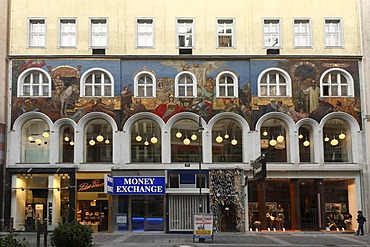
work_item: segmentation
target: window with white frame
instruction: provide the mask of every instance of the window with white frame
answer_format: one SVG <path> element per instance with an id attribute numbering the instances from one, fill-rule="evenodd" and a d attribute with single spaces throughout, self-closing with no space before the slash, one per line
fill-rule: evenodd
<path id="1" fill-rule="evenodd" d="M 135 85 L 135 91 L 134 93 L 135 97 L 155 97 L 156 87 L 155 88 L 156 83 L 156 79 L 154 75 L 151 73 L 146 71 L 137 74 L 134 79 Z"/>
<path id="2" fill-rule="evenodd" d="M 59 43 L 60 47 L 76 47 L 77 41 L 77 20 L 75 19 L 60 19 L 59 26 L 60 24 L 59 37 Z"/>
<path id="3" fill-rule="evenodd" d="M 44 19 L 29 19 L 29 47 L 45 47 L 46 45 L 46 20 Z"/>
<path id="4" fill-rule="evenodd" d="M 219 97 L 237 97 L 238 91 L 238 79 L 236 75 L 234 73 L 230 72 L 222 72 L 216 76 L 216 96 Z"/>
<path id="5" fill-rule="evenodd" d="M 323 74 L 320 79 L 320 92 L 322 97 L 329 96 L 343 96 L 341 97 L 353 96 L 353 79 L 351 75 L 345 70 L 341 69 L 335 69 L 330 69 L 323 73 Z"/>
<path id="6" fill-rule="evenodd" d="M 282 70 L 277 68 L 272 68 L 274 69 L 268 69 L 264 71 L 259 75 L 258 80 L 258 96 L 277 96 L 282 97 L 287 96 L 291 96 L 291 81 L 290 77 L 288 73 Z"/>
<path id="7" fill-rule="evenodd" d="M 153 47 L 154 45 L 154 20 L 152 19 L 137 19 L 137 47 Z"/>
<path id="8" fill-rule="evenodd" d="M 113 87 L 114 83 L 112 75 L 107 71 L 102 69 L 93 69 L 84 73 L 81 78 L 81 96 L 84 97 L 89 97 L 89 96 L 93 97 L 106 96 L 113 96 Z"/>
<path id="9" fill-rule="evenodd" d="M 280 20 L 276 19 L 265 19 L 264 22 L 263 35 L 264 33 L 264 47 L 279 47 L 281 46 L 280 27 Z"/>
<path id="10" fill-rule="evenodd" d="M 91 44 L 90 44 L 92 48 L 97 48 L 101 47 L 103 48 L 107 47 L 108 41 L 108 23 L 107 19 L 91 19 Z"/>
<path id="11" fill-rule="evenodd" d="M 310 47 L 312 46 L 311 41 L 311 35 L 310 20 L 306 19 L 296 19 L 298 20 L 294 20 L 294 46 L 297 47 L 301 48 L 302 47 Z"/>
<path id="12" fill-rule="evenodd" d="M 43 70 L 38 68 L 32 68 L 22 72 L 22 73 L 18 78 L 18 97 L 50 97 L 51 95 L 51 79 L 49 75 Z"/>
<path id="13" fill-rule="evenodd" d="M 325 21 L 325 43 L 326 47 L 339 47 L 343 46 L 342 33 L 341 20 L 337 19 L 328 19 L 326 20 Z"/>
<path id="14" fill-rule="evenodd" d="M 192 48 L 194 43 L 194 21 L 191 19 L 177 19 L 177 46 L 180 48 Z"/>
<path id="15" fill-rule="evenodd" d="M 235 38 L 234 37 L 234 20 L 230 19 L 218 19 L 217 22 L 217 32 L 218 44 L 217 42 L 218 47 L 233 47 Z"/>
<path id="16" fill-rule="evenodd" d="M 196 97 L 197 93 L 196 91 L 197 85 L 196 77 L 191 73 L 187 72 L 180 72 L 175 78 L 175 97 Z"/>

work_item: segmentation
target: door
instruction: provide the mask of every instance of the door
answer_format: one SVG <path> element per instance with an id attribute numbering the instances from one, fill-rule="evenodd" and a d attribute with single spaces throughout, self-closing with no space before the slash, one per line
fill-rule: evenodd
<path id="1" fill-rule="evenodd" d="M 226 205 L 222 208 L 221 213 L 221 231 L 224 232 L 230 232 L 237 231 L 236 222 L 236 217 L 235 206 L 233 205 Z"/>
<path id="2" fill-rule="evenodd" d="M 319 230 L 318 213 L 318 208 L 319 202 L 317 201 L 318 197 L 317 188 L 315 180 L 300 180 L 300 204 L 301 226 L 301 230 Z"/>
<path id="3" fill-rule="evenodd" d="M 144 195 L 142 196 L 132 196 L 132 201 L 131 199 L 132 206 L 131 231 L 163 231 L 163 196 L 148 196 Z"/>

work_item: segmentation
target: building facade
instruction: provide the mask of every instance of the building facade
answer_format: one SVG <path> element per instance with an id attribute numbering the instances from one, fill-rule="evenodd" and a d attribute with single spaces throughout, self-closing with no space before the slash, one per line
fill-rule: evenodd
<path id="1" fill-rule="evenodd" d="M 50 230 L 59 222 L 75 220 L 92 226 L 95 231 L 192 231 L 193 214 L 200 211 L 214 215 L 214 226 L 218 231 L 281 230 L 352 230 L 357 210 L 365 205 L 363 171 L 366 167 L 363 128 L 363 87 L 359 7 L 357 1 L 347 0 L 339 7 L 329 0 L 320 6 L 310 3 L 278 1 L 231 1 L 228 7 L 211 1 L 124 1 L 79 3 L 67 1 L 34 8 L 35 2 L 27 3 L 15 0 L 11 6 L 9 55 L 10 61 L 7 166 L 5 212 L 6 218 L 13 218 L 15 229 L 32 231 L 37 219 L 46 219 Z M 267 178 L 257 181 L 253 178 L 252 163 L 262 155 L 267 163 Z M 104 192 L 106 174 L 127 184 L 127 189 L 118 189 L 112 194 Z M 164 178 L 165 190 L 155 191 L 149 186 L 158 178 Z"/>

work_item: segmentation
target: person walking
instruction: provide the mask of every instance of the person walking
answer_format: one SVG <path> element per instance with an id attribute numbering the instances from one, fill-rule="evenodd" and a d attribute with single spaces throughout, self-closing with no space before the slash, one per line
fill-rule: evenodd
<path id="1" fill-rule="evenodd" d="M 363 215 L 361 210 L 360 210 L 356 213 L 358 213 L 357 217 L 358 227 L 357 235 L 362 234 L 360 235 L 364 235 L 364 231 L 363 226 L 365 221 L 366 223 L 366 219 Z"/>

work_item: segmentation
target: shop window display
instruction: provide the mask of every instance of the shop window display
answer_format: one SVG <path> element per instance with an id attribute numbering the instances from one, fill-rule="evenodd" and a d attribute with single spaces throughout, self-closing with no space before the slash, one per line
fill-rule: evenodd
<path id="1" fill-rule="evenodd" d="M 107 224 L 108 206 L 108 202 L 105 200 L 84 200 L 78 202 L 76 212 L 77 212 L 77 216 L 76 220 L 82 224 L 91 226 L 94 232 L 103 231 L 107 230 Z"/>

